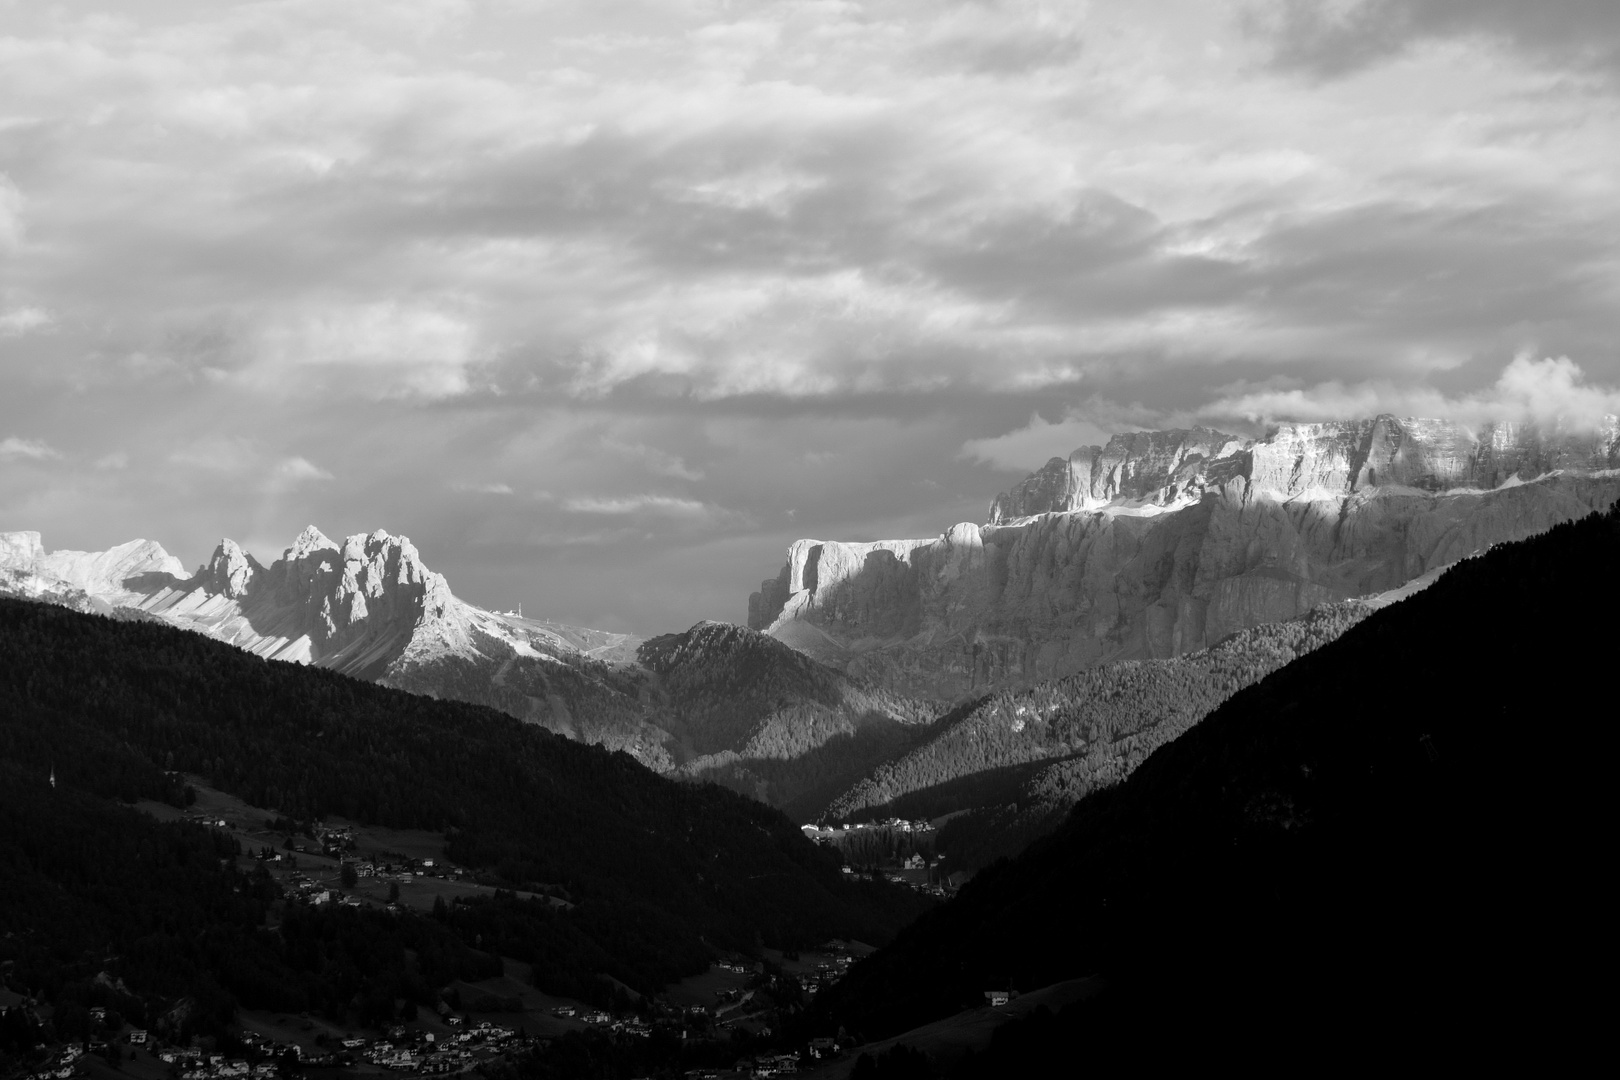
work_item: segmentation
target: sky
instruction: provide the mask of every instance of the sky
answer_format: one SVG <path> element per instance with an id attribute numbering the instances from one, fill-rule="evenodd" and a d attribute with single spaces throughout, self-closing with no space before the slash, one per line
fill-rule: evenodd
<path id="1" fill-rule="evenodd" d="M 120 0 L 119 4 L 0 0 L 0 530 L 39 530 L 48 548 L 98 549 L 141 536 L 197 565 L 228 535 L 268 562 L 312 522 L 332 537 L 380 529 L 407 535 L 463 599 L 582 625 L 646 634 L 745 617 L 747 599 L 798 537 L 851 540 L 938 535 L 1051 457 L 1129 430 L 1199 424 L 1255 435 L 1271 422 L 1399 414 L 1481 419 L 1620 412 L 1620 4 L 1607 0 L 1100 0 L 1083 4 L 977 0 L 655 0 Z"/>

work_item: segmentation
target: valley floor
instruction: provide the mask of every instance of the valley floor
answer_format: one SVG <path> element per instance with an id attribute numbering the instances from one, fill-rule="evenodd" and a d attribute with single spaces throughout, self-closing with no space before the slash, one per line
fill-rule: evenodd
<path id="1" fill-rule="evenodd" d="M 877 1056 L 898 1046 L 905 1046 L 923 1052 L 938 1070 L 947 1071 L 969 1052 L 982 1053 L 988 1048 L 995 1031 L 1005 1023 L 1030 1016 L 1043 1006 L 1054 1013 L 1072 1003 L 1091 999 L 1102 991 L 1105 983 L 1099 976 L 1061 982 L 1012 997 L 1004 1004 L 973 1008 L 889 1038 L 840 1050 L 837 1058 L 799 1074 L 818 1080 L 846 1080 L 862 1055 Z"/>

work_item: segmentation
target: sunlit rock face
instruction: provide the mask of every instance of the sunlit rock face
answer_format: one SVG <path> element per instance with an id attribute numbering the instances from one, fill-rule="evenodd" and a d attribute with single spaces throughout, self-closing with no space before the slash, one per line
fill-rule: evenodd
<path id="1" fill-rule="evenodd" d="M 1205 465 L 1243 448 L 1243 439 L 1199 427 L 1195 429 L 1128 433 L 1115 436 L 1106 446 L 1084 446 L 1065 459 L 1056 457 L 1009 491 L 993 500 L 988 519 L 991 524 L 1045 513 L 1100 509 L 1120 500 L 1144 500 L 1154 503 L 1195 501 L 1202 489 Z"/>
<path id="2" fill-rule="evenodd" d="M 267 568 L 229 539 L 222 541 L 207 564 L 186 580 L 126 600 L 128 607 L 219 637 L 266 658 L 317 664 L 364 678 L 377 678 L 421 639 L 437 640 L 449 651 L 471 649 L 470 627 L 442 576 L 426 570 L 410 540 L 380 531 L 350 537 L 340 546 L 310 526 Z"/>
<path id="3" fill-rule="evenodd" d="M 48 552 L 43 546 L 39 532 L 0 532 L 0 594 L 59 603 L 79 610 L 106 613 L 113 609 L 107 597 L 122 597 L 161 586 L 185 576 L 184 566 L 153 541 L 135 540 L 102 552 L 62 551 Z"/>
<path id="4" fill-rule="evenodd" d="M 1203 648 L 1240 629 L 1300 615 L 1320 603 L 1383 592 L 1494 543 L 1518 539 L 1611 504 L 1620 492 L 1620 425 L 1611 416 L 1593 430 L 1504 422 L 1472 430 L 1451 422 L 1381 416 L 1367 421 L 1281 425 L 1254 441 L 1203 429 L 1135 433 L 1055 459 L 991 503 L 986 526 L 957 525 L 940 538 L 857 544 L 802 539 L 791 546 L 784 569 L 749 600 L 749 624 L 843 669 L 907 693 L 949 697 L 977 688 L 1059 676 L 1110 659 L 1169 657 Z"/>
<path id="5" fill-rule="evenodd" d="M 426 694 L 485 704 L 569 736 L 628 751 L 652 765 L 668 764 L 663 732 L 650 727 L 637 678 L 615 675 L 613 666 L 633 657 L 640 638 L 576 628 L 480 609 L 453 596 L 445 577 L 426 568 L 411 540 L 381 530 L 335 542 L 311 525 L 267 567 L 233 541 L 222 540 L 208 561 L 191 576 L 156 544 L 140 540 L 101 553 L 45 552 L 37 533 L 0 533 L 0 593 L 124 617 L 155 619 L 220 639 L 266 658 L 314 665 Z"/>

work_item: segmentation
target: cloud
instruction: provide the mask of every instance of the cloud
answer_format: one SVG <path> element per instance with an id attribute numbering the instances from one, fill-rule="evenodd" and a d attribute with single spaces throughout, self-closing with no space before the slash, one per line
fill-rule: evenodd
<path id="1" fill-rule="evenodd" d="M 102 470 L 122 470 L 127 468 L 129 463 L 129 456 L 127 452 L 121 450 L 107 453 L 94 461 L 94 468 Z"/>
<path id="2" fill-rule="evenodd" d="M 581 10 L 538 23 L 519 6 L 442 8 L 422 36 L 366 5 L 331 13 L 309 5 L 206 8 L 174 21 L 25 19 L 5 45 L 0 90 L 38 103 L 38 120 L 0 130 L 0 163 L 49 249 L 7 270 L 67 326 L 102 327 L 68 379 L 231 379 L 240 394 L 429 401 L 528 393 L 592 400 L 641 391 L 718 400 L 937 392 L 965 387 L 1001 394 L 1066 384 L 1122 359 L 1193 353 L 1301 358 L 1320 345 L 1349 352 L 1405 332 L 1403 310 L 1438 299 L 1444 334 L 1478 339 L 1500 329 L 1501 293 L 1529 300 L 1512 320 L 1546 320 L 1559 289 L 1536 294 L 1481 271 L 1563 253 L 1579 299 L 1593 291 L 1587 248 L 1615 222 L 1600 131 L 1582 128 L 1569 95 L 1505 100 L 1495 85 L 1445 78 L 1447 99 L 1429 106 L 1405 94 L 1349 103 L 1252 80 L 1213 56 L 1234 34 L 1217 16 L 1159 19 L 1039 3 L 884 4 L 869 8 L 770 3 L 737 18 L 704 6 L 613 16 Z M 1370 292 L 1383 303 L 1353 339 L 1298 301 L 1303 280 L 1351 310 Z M 1437 231 L 1459 207 L 1508 207 L 1499 223 L 1466 222 L 1428 248 L 1406 238 Z M 1383 283 L 1426 261 L 1455 271 L 1384 296 Z M 1382 216 L 1414 227 L 1323 236 L 1323 225 Z M 1481 283 L 1492 289 L 1481 318 L 1451 319 Z M 1283 245 L 1306 233 L 1323 242 L 1320 259 Z M 1393 19 L 1382 0 L 1340 20 Z M 510 40 L 530 40 L 533 64 L 502 54 Z M 1416 23 L 1442 25 L 1439 6 L 1418 4 Z M 1278 8 L 1302 26 L 1314 8 Z M 1502 128 L 1537 133 L 1514 145 Z"/>
<path id="3" fill-rule="evenodd" d="M 1338 420 L 1368 417 L 1383 413 L 1455 420 L 1471 424 L 1506 420 L 1562 423 L 1579 428 L 1591 428 L 1607 417 L 1620 413 L 1620 388 L 1592 385 L 1579 365 L 1567 357 L 1534 359 L 1522 354 L 1505 366 L 1492 386 L 1469 394 L 1447 395 L 1429 386 L 1396 384 L 1388 381 L 1345 382 L 1330 380 L 1308 387 L 1240 392 L 1212 402 L 1200 412 L 1207 416 L 1261 423 L 1282 420 L 1307 421 Z"/>
<path id="4" fill-rule="evenodd" d="M 445 312 L 388 301 L 327 307 L 264 327 L 246 376 L 253 385 L 284 390 L 300 368 L 335 368 L 345 371 L 349 384 L 364 395 L 376 397 L 404 394 L 433 398 L 457 395 L 468 389 L 466 368 L 474 361 L 476 334 L 467 321 Z"/>
<path id="5" fill-rule="evenodd" d="M 24 197 L 14 182 L 4 172 L 0 172 L 0 250 L 11 249 L 18 249 L 22 246 L 25 235 L 24 210 Z"/>
<path id="6" fill-rule="evenodd" d="M 1423 43 L 1453 39 L 1475 39 L 1506 47 L 1536 63 L 1583 68 L 1613 77 L 1615 63 L 1620 60 L 1620 8 L 1607 0 L 1539 0 L 1531 5 L 1517 0 L 1276 0 L 1244 9 L 1242 22 L 1249 33 L 1269 44 L 1275 67 L 1323 78 L 1341 77 L 1399 55 Z"/>
<path id="7" fill-rule="evenodd" d="M 1035 413 L 1026 426 L 997 437 L 970 440 L 963 444 L 961 451 L 963 457 L 985 462 L 1000 469 L 1027 472 L 1038 467 L 1053 457 L 1066 457 L 1080 446 L 1105 444 L 1111 434 L 1088 420 L 1070 414 L 1057 422 L 1047 422 Z"/>
<path id="8" fill-rule="evenodd" d="M 175 465 L 208 473 L 244 474 L 262 467 L 262 458 L 249 438 L 238 436 L 211 436 L 198 439 L 176 448 L 169 453 L 168 460 Z"/>
<path id="9" fill-rule="evenodd" d="M 455 491 L 492 495 L 504 496 L 513 494 L 513 488 L 505 483 L 487 483 L 477 484 L 462 482 L 458 482 L 452 485 Z"/>
<path id="10" fill-rule="evenodd" d="M 26 439 L 14 436 L 9 436 L 0 442 L 0 459 L 25 459 L 39 461 L 60 458 L 62 454 L 41 440 Z"/>
<path id="11" fill-rule="evenodd" d="M 714 513 L 715 509 L 700 501 L 666 496 L 644 494 L 635 496 L 611 498 L 591 497 L 570 498 L 563 501 L 562 509 L 577 513 L 611 515 L 623 515 L 643 513 L 675 517 L 701 517 Z"/>
<path id="12" fill-rule="evenodd" d="M 682 459 L 659 448 L 639 443 L 622 443 L 610 439 L 603 442 L 604 448 L 641 464 L 653 475 L 688 481 L 698 481 L 704 479 L 703 471 L 691 467 Z"/>
<path id="13" fill-rule="evenodd" d="M 277 490 L 290 490 L 307 483 L 330 481 L 334 479 L 333 474 L 300 456 L 295 456 L 283 459 L 275 464 L 270 474 L 268 485 Z"/>
<path id="14" fill-rule="evenodd" d="M 0 313 L 0 337 L 21 335 L 50 325 L 53 321 L 51 315 L 45 310 L 35 307 L 23 307 Z"/>
<path id="15" fill-rule="evenodd" d="M 1062 13 L 1043 4 L 1015 3 L 991 4 L 968 3 L 948 7 L 918 46 L 918 54 L 927 61 L 947 68 L 1000 77 L 1026 75 L 1048 68 L 1067 66 L 1080 58 L 1083 48 L 1083 6 Z"/>
<path id="16" fill-rule="evenodd" d="M 335 479 L 333 474 L 301 455 L 289 455 L 275 458 L 263 452 L 253 439 L 239 436 L 203 438 L 174 449 L 167 455 L 170 463 L 190 471 L 239 478 L 244 486 L 274 493 L 288 493 L 312 483 L 330 482 Z"/>

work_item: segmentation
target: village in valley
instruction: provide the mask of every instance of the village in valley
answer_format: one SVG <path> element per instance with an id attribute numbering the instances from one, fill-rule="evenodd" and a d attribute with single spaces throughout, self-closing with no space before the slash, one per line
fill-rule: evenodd
<path id="1" fill-rule="evenodd" d="M 925 820 L 910 820 L 892 817 L 884 820 L 836 825 L 807 824 L 801 827 L 804 836 L 811 841 L 837 849 L 844 859 L 843 873 L 889 881 L 941 899 L 951 897 L 972 874 L 948 868 L 946 856 L 937 852 L 937 823 Z"/>
<path id="2" fill-rule="evenodd" d="M 612 1038 L 647 1039 L 658 1033 L 679 1038 L 741 1036 L 740 1044 L 769 1042 L 772 1018 L 783 1001 L 808 999 L 843 976 L 857 955 L 870 950 L 855 943 L 829 942 L 818 952 L 786 955 L 767 951 L 767 960 L 728 959 L 715 962 L 708 972 L 682 981 L 657 1000 L 642 1000 L 633 1011 L 610 1011 L 567 1001 L 544 1008 L 548 997 L 508 976 L 458 989 L 457 997 L 476 1006 L 460 1013 L 443 1004 L 436 1012 L 374 1032 L 346 1032 L 313 1015 L 242 1014 L 240 1030 L 225 1040 L 166 1041 L 157 1031 L 132 1026 L 106 1006 L 89 1008 L 90 1037 L 61 1044 L 23 1078 L 36 1080 L 262 1080 L 313 1071 L 354 1076 L 393 1074 L 410 1077 L 478 1072 L 515 1054 L 544 1048 L 564 1030 L 597 1030 Z M 795 1052 L 764 1050 L 746 1055 L 728 1067 L 690 1069 L 688 1077 L 720 1078 L 788 1075 L 840 1055 L 836 1038 L 817 1038 Z M 16 1010 L 41 1031 L 52 1018 L 35 1001 L 8 993 Z M 509 1014 L 502 1022 L 473 1018 L 478 1009 L 492 1006 Z M 109 992 L 118 989 L 114 980 L 105 979 Z"/>
<path id="3" fill-rule="evenodd" d="M 243 1010 L 229 1038 L 179 1037 L 184 1000 L 148 1028 L 128 1022 L 109 1006 L 96 1005 L 73 1026 L 84 1036 L 41 1047 L 35 1063 L 16 1080 L 266 1080 L 299 1072 L 423 1076 L 470 1073 L 546 1046 L 570 1032 L 597 1032 L 611 1039 L 707 1039 L 750 1050 L 727 1067 L 691 1070 L 692 1078 L 788 1075 L 840 1055 L 835 1038 L 816 1038 L 790 1052 L 771 1048 L 775 1025 L 836 983 L 870 947 L 857 942 L 829 941 L 816 950 L 721 958 L 706 971 L 665 988 L 657 998 L 627 997 L 612 1011 L 546 994 L 536 988 L 527 964 L 505 958 L 501 977 L 452 986 L 433 1010 L 421 1009 L 413 1020 L 369 1030 L 348 1030 L 312 1013 L 289 1015 Z M 431 911 L 460 897 L 493 896 L 498 886 L 444 860 L 443 838 L 429 833 L 383 829 L 340 820 L 300 822 L 246 804 L 195 779 L 196 804 L 183 809 L 145 800 L 138 807 L 164 820 L 187 820 L 233 838 L 238 869 L 271 877 L 287 905 L 376 909 L 396 914 Z M 804 828 L 805 836 L 856 856 L 845 874 L 891 882 L 941 897 L 955 890 L 932 848 L 932 825 L 894 820 L 835 829 Z M 14 1013 L 36 1031 L 53 1030 L 55 1018 L 43 1003 L 7 989 L 0 970 L 0 1018 Z M 516 893 L 565 909 L 573 906 L 565 896 L 547 892 Z M 108 1001 L 118 1000 L 119 982 L 103 973 Z"/>

